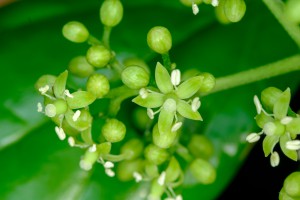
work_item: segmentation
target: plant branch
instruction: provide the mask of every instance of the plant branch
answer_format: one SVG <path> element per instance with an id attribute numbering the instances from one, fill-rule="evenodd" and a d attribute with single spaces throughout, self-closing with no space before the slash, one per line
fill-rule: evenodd
<path id="1" fill-rule="evenodd" d="M 287 32 L 297 45 L 300 49 L 300 29 L 298 25 L 290 21 L 286 16 L 284 12 L 284 4 L 282 1 L 276 0 L 263 0 L 263 1 L 279 22 Z"/>
<path id="2" fill-rule="evenodd" d="M 300 70 L 300 55 L 295 55 L 276 62 L 272 63 L 256 68 L 234 74 L 228 76 L 222 77 L 216 79 L 216 84 L 215 88 L 209 93 L 213 93 L 224 90 L 243 85 L 269 78 L 288 73 L 294 71 Z"/>

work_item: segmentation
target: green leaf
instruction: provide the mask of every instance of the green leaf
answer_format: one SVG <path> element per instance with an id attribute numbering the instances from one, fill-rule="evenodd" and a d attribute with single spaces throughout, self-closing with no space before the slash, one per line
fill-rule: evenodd
<path id="1" fill-rule="evenodd" d="M 96 98 L 92 93 L 85 91 L 79 91 L 72 93 L 72 95 L 74 97 L 67 97 L 67 103 L 69 107 L 69 108 L 73 109 L 77 109 L 85 107 L 89 105 L 94 102 Z"/>
<path id="2" fill-rule="evenodd" d="M 299 160 L 298 159 L 298 155 L 296 150 L 290 150 L 286 148 L 286 142 L 290 141 L 291 139 L 289 135 L 290 134 L 286 134 L 281 137 L 280 138 L 280 146 L 283 153 L 289 158 L 295 161 Z"/>
<path id="3" fill-rule="evenodd" d="M 271 152 L 273 152 L 273 150 L 276 144 L 279 142 L 280 136 L 274 135 L 268 135 L 264 138 L 263 143 L 263 151 L 266 158 Z"/>

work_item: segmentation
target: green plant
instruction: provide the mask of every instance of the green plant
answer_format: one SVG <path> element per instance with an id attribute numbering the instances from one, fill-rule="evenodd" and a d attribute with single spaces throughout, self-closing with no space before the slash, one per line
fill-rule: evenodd
<path id="1" fill-rule="evenodd" d="M 298 159 L 296 151 L 300 148 L 296 138 L 299 133 L 299 116 L 289 109 L 291 93 L 298 84 L 297 77 L 299 73 L 290 74 L 266 81 L 261 80 L 300 70 L 300 56 L 296 54 L 298 50 L 295 44 L 300 44 L 300 29 L 286 14 L 292 11 L 280 9 L 282 5 L 268 0 L 264 1 L 294 41 L 290 39 L 269 13 L 257 2 L 252 2 L 243 19 L 248 3 L 243 1 L 203 1 L 209 5 L 197 7 L 196 2 L 183 1 L 185 5 L 192 6 L 192 10 L 185 10 L 184 6 L 178 2 L 168 1 L 157 3 L 150 1 L 138 2 L 134 1 L 124 2 L 125 8 L 119 0 L 105 0 L 100 9 L 100 20 L 103 24 L 101 40 L 92 35 L 99 27 L 92 21 L 83 24 L 72 19 L 63 26 L 63 36 L 74 43 L 86 43 L 78 47 L 72 46 L 73 51 L 63 51 L 62 60 L 58 59 L 50 65 L 64 62 L 68 69 L 57 68 L 56 71 L 47 69 L 37 69 L 38 75 L 50 71 L 52 75 L 42 75 L 34 85 L 43 98 L 30 93 L 21 94 L 22 98 L 17 97 L 18 101 L 4 100 L 6 120 L 3 124 L 4 133 L 1 140 L 2 156 L 8 158 L 22 141 L 13 147 L 8 147 L 31 131 L 43 131 L 35 128 L 45 123 L 45 119 L 42 115 L 32 114 L 33 110 L 27 110 L 26 103 L 38 102 L 38 112 L 43 113 L 57 125 L 53 128 L 61 141 L 67 139 L 69 145 L 80 149 L 70 148 L 66 143 L 56 144 L 54 136 L 49 136 L 51 124 L 43 125 L 46 134 L 36 134 L 33 140 L 28 136 L 24 138 L 24 149 L 36 142 L 37 147 L 22 152 L 17 162 L 22 162 L 29 154 L 41 154 L 41 158 L 47 159 L 53 156 L 54 162 L 45 166 L 53 166 L 48 174 L 57 176 L 45 178 L 41 176 L 35 180 L 46 185 L 41 188 L 45 195 L 30 191 L 26 197 L 31 195 L 35 198 L 103 198 L 110 199 L 125 198 L 129 199 L 142 198 L 158 199 L 167 197 L 180 200 L 182 192 L 184 199 L 193 198 L 195 194 L 207 199 L 215 198 L 232 177 L 240 162 L 238 158 L 248 146 L 244 141 L 255 142 L 265 133 L 263 148 L 266 157 L 271 153 L 271 166 L 279 165 L 279 154 L 272 150 L 278 141 L 284 154 L 294 160 Z M 281 39 L 260 33 L 253 43 L 262 51 L 252 52 L 250 44 L 246 45 L 244 55 L 239 53 L 240 45 L 236 40 L 240 30 L 249 31 L 249 24 L 253 24 L 255 9 L 251 10 L 251 6 L 260 8 L 268 16 L 265 20 L 269 23 L 273 23 L 268 33 L 275 29 L 276 36 L 285 39 Z M 276 88 L 269 88 L 263 91 L 261 99 L 263 107 L 255 95 L 254 102 L 257 110 L 256 123 L 263 131 L 246 135 L 254 128 L 252 96 L 270 84 L 283 89 L 290 87 L 283 92 Z M 20 178 L 13 173 L 17 166 L 10 168 L 11 172 L 3 176 L 5 181 L 3 194 L 6 199 L 14 196 L 8 191 L 15 191 L 11 185 Z M 145 20 L 154 13 L 144 13 L 154 6 L 160 5 L 157 14 L 162 15 L 162 26 L 157 26 L 157 19 Z M 181 22 L 182 28 L 166 14 L 171 12 L 178 13 L 180 19 L 187 19 L 189 23 Z M 286 182 L 280 196 L 292 198 L 298 195 L 287 189 Z M 215 23 L 215 16 L 212 11 L 215 6 L 217 19 L 223 23 L 240 22 L 226 27 Z M 125 186 L 114 194 L 104 192 L 113 190 L 114 182 Z M 280 47 L 288 50 L 283 52 L 270 48 L 275 40 Z M 212 23 L 216 24 L 207 35 L 202 28 Z M 140 22 L 134 23 L 139 7 L 143 8 L 140 14 L 142 18 Z M 28 171 L 31 164 L 23 169 L 28 177 L 37 173 Z M 36 167 L 50 162 L 44 160 L 33 163 Z M 62 184 L 57 187 L 51 180 L 62 180 Z M 126 7 L 135 11 L 129 14 L 132 18 L 126 16 Z M 229 173 L 223 171 L 230 166 L 234 160 L 234 166 Z M 117 182 L 134 180 L 140 184 Z M 45 145 L 49 146 L 49 150 L 39 152 Z M 40 56 L 36 56 L 40 63 L 46 63 Z M 68 55 L 75 57 L 67 64 Z M 197 30 L 205 36 L 193 35 Z M 195 191 L 202 188 L 203 193 L 199 194 Z M 65 49 L 70 44 L 62 42 Z M 13 60 L 6 57 L 6 64 Z M 235 87 L 251 83 L 251 86 Z M 84 9 L 79 5 L 73 9 Z M 147 43 L 154 52 L 146 48 Z M 125 22 L 122 26 L 123 11 Z M 108 179 L 116 175 L 118 179 Z M 20 186 L 25 189 L 31 185 Z M 162 54 L 160 59 L 155 53 Z M 9 82 L 4 76 L 4 83 Z M 242 132 L 244 139 L 240 141 Z M 71 188 L 68 183 L 74 183 Z"/>

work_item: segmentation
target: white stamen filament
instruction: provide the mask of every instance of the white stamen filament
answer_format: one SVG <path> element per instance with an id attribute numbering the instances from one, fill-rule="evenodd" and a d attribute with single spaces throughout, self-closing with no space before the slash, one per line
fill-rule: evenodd
<path id="1" fill-rule="evenodd" d="M 55 130 L 55 131 L 60 140 L 64 140 L 66 138 L 66 134 L 65 134 L 63 129 L 61 127 L 57 127 L 56 125 Z"/>
<path id="2" fill-rule="evenodd" d="M 260 139 L 260 135 L 259 135 L 256 133 L 252 133 L 250 134 L 246 137 L 246 141 L 250 143 L 254 143 L 258 141 Z"/>
<path id="3" fill-rule="evenodd" d="M 262 106 L 257 96 L 255 94 L 253 101 L 254 99 L 254 103 L 257 111 L 257 114 L 260 114 L 262 110 Z"/>
<path id="4" fill-rule="evenodd" d="M 106 174 L 110 177 L 114 177 L 115 176 L 115 172 L 111 169 L 110 168 L 106 168 L 105 171 Z"/>
<path id="5" fill-rule="evenodd" d="M 75 139 L 73 137 L 69 137 L 68 140 L 68 144 L 72 147 L 76 146 L 75 145 Z"/>
<path id="6" fill-rule="evenodd" d="M 200 12 L 199 11 L 198 5 L 193 2 L 192 5 L 192 10 L 194 15 L 196 15 Z"/>
<path id="7" fill-rule="evenodd" d="M 159 185 L 163 186 L 165 182 L 166 174 L 166 173 L 164 170 L 159 177 L 157 181 Z"/>
<path id="8" fill-rule="evenodd" d="M 133 176 L 134 178 L 137 183 L 141 181 L 142 181 L 142 175 L 141 174 L 137 172 L 133 172 Z"/>
<path id="9" fill-rule="evenodd" d="M 77 110 L 74 114 L 72 118 L 74 122 L 76 122 L 80 116 L 81 112 L 80 110 Z"/>
<path id="10" fill-rule="evenodd" d="M 278 153 L 275 151 L 271 154 L 270 160 L 271 166 L 274 167 L 278 166 L 280 162 L 280 158 Z"/>
<path id="11" fill-rule="evenodd" d="M 68 89 L 67 88 L 64 92 L 65 95 L 70 98 L 71 98 L 75 97 L 71 94 L 70 93 Z"/>
<path id="12" fill-rule="evenodd" d="M 147 108 L 147 114 L 150 119 L 154 119 L 154 115 L 155 115 L 154 111 L 150 108 Z"/>

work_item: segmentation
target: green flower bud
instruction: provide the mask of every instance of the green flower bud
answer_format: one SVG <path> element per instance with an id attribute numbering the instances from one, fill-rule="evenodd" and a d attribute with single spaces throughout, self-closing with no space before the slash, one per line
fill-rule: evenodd
<path id="1" fill-rule="evenodd" d="M 124 124 L 120 121 L 116 119 L 108 119 L 104 125 L 103 126 L 101 131 L 103 135 L 108 142 L 113 142 L 111 143 L 122 141 L 125 136 L 126 132 L 126 128 Z"/>
<path id="2" fill-rule="evenodd" d="M 102 68 L 106 66 L 109 62 L 111 58 L 111 53 L 107 48 L 102 45 L 93 45 L 95 46 L 91 46 L 88 50 L 86 56 L 87 61 L 93 66 L 98 68 Z"/>
<path id="3" fill-rule="evenodd" d="M 159 173 L 157 165 L 154 164 L 149 162 L 146 162 L 145 167 L 145 173 L 146 173 L 148 177 L 153 178 L 159 176 Z"/>
<path id="4" fill-rule="evenodd" d="M 177 180 L 180 175 L 182 172 L 179 164 L 176 158 L 174 157 L 172 157 L 166 170 L 166 180 L 165 178 L 166 183 L 171 183 Z"/>
<path id="5" fill-rule="evenodd" d="M 194 157 L 208 159 L 213 155 L 214 148 L 212 143 L 206 136 L 197 134 L 194 134 L 191 138 L 189 144 L 188 143 L 188 148 L 191 153 Z"/>
<path id="6" fill-rule="evenodd" d="M 162 133 L 159 132 L 158 128 L 158 124 L 156 124 L 153 129 L 153 135 L 152 133 L 153 139 L 153 143 L 157 146 L 161 148 L 169 148 L 174 142 L 176 138 L 177 134 L 177 132 L 171 132 L 171 128 L 169 131 Z"/>
<path id="7" fill-rule="evenodd" d="M 132 160 L 138 158 L 143 153 L 144 145 L 142 141 L 138 139 L 132 139 L 128 141 L 121 147 L 121 153 L 124 154 L 128 155 L 127 159 L 130 160 Z"/>
<path id="8" fill-rule="evenodd" d="M 261 113 L 255 116 L 255 118 L 257 125 L 261 128 L 263 128 L 266 123 L 274 121 L 274 119 L 270 116 L 267 115 L 263 112 L 261 112 Z"/>
<path id="9" fill-rule="evenodd" d="M 215 78 L 212 74 L 205 72 L 206 73 L 201 73 L 200 76 L 204 78 L 203 79 L 200 85 L 199 91 L 204 93 L 209 92 L 215 87 L 215 82 L 216 84 Z"/>
<path id="10" fill-rule="evenodd" d="M 92 93 L 85 91 L 78 91 L 73 93 L 72 92 L 72 97 L 67 97 L 67 102 L 70 109 L 77 109 L 85 107 L 89 105 L 95 101 L 95 97 Z"/>
<path id="11" fill-rule="evenodd" d="M 83 77 L 81 78 L 87 77 L 94 73 L 94 68 L 87 62 L 86 57 L 82 56 L 80 56 L 73 58 L 69 63 L 68 68 L 71 73 L 79 77 Z"/>
<path id="12" fill-rule="evenodd" d="M 154 51 L 161 54 L 165 54 L 171 49 L 172 45 L 172 38 L 170 33 L 168 29 L 164 27 L 160 26 L 156 26 L 151 29 L 150 30 L 147 35 L 147 42 L 149 47 Z"/>
<path id="13" fill-rule="evenodd" d="M 198 182 L 204 184 L 210 184 L 214 182 L 216 178 L 216 171 L 214 167 L 208 162 L 202 159 L 198 158 L 198 159 L 193 160 L 189 167 L 189 169 Z"/>
<path id="14" fill-rule="evenodd" d="M 123 16 L 123 8 L 122 3 L 118 0 L 105 0 L 101 6 L 100 11 L 100 19 L 101 21 L 105 26 L 112 27 L 116 26 L 121 20 Z"/>
<path id="15" fill-rule="evenodd" d="M 92 117 L 88 110 L 84 109 L 80 109 L 82 110 L 79 110 L 74 113 L 72 110 L 68 110 L 68 111 L 65 115 L 65 117 L 67 121 L 70 125 L 70 126 L 79 131 L 83 131 L 91 127 L 93 118 Z"/>
<path id="16" fill-rule="evenodd" d="M 285 191 L 284 188 L 282 188 L 279 194 L 279 200 L 300 200 L 300 198 L 297 198 L 289 196 Z"/>
<path id="17" fill-rule="evenodd" d="M 300 11 L 300 5 L 299 0 L 288 0 L 287 2 L 286 0 L 285 13 L 286 15 L 289 20 L 295 23 L 300 23 L 300 14 L 299 9 Z"/>
<path id="18" fill-rule="evenodd" d="M 144 154 L 147 160 L 151 163 L 156 164 L 154 165 L 159 165 L 166 161 L 169 157 L 169 153 L 166 150 L 156 146 L 152 144 L 151 144 L 147 146 L 144 152 Z"/>
<path id="19" fill-rule="evenodd" d="M 300 118 L 293 118 L 291 122 L 286 125 L 287 132 L 291 133 L 293 135 L 299 134 L 300 132 Z"/>
<path id="20" fill-rule="evenodd" d="M 133 177 L 134 172 L 141 172 L 144 164 L 143 161 L 144 160 L 139 159 L 137 160 L 128 160 L 120 162 L 117 167 L 117 175 L 119 179 L 119 180 L 124 181 L 129 181 L 134 179 L 134 175 Z"/>
<path id="21" fill-rule="evenodd" d="M 97 150 L 100 154 L 101 155 L 105 155 L 110 153 L 111 149 L 111 143 L 109 142 L 104 142 L 98 145 L 97 146 Z"/>
<path id="22" fill-rule="evenodd" d="M 56 76 L 50 75 L 44 75 L 40 77 L 35 84 L 35 88 L 37 91 L 41 88 L 47 85 L 48 85 L 50 89 L 54 84 L 56 79 Z"/>
<path id="23" fill-rule="evenodd" d="M 148 72 L 143 68 L 138 66 L 130 66 L 128 67 L 127 67 L 123 70 L 121 75 L 122 81 L 126 86 L 132 89 L 139 89 L 147 86 L 149 82 L 150 78 L 150 76 Z"/>
<path id="24" fill-rule="evenodd" d="M 62 99 L 58 99 L 54 101 L 53 104 L 55 106 L 56 110 L 56 115 L 64 114 L 67 110 L 68 107 L 66 101 Z"/>
<path id="25" fill-rule="evenodd" d="M 89 35 L 89 33 L 87 29 L 82 23 L 75 21 L 71 21 L 64 25 L 62 31 L 64 37 L 69 40 L 76 43 L 80 43 L 84 42 L 88 39 Z"/>
<path id="26" fill-rule="evenodd" d="M 291 196 L 293 198 L 300 198 L 300 172 L 293 172 L 286 178 L 284 182 L 284 186 L 283 187 L 287 195 Z"/>
<path id="27" fill-rule="evenodd" d="M 216 8 L 215 6 L 215 14 L 218 21 L 222 24 L 229 24 L 230 22 L 225 13 L 224 8 L 224 4 L 226 0 L 219 0 L 219 4 Z"/>
<path id="28" fill-rule="evenodd" d="M 225 0 L 224 5 L 224 12 L 229 21 L 233 22 L 237 22 L 241 20 L 243 17 L 246 11 L 246 5 L 244 1 L 245 0 Z"/>
<path id="29" fill-rule="evenodd" d="M 127 67 L 134 65 L 135 66 L 139 66 L 143 68 L 150 74 L 150 70 L 148 65 L 146 64 L 144 60 L 137 58 L 128 58 L 123 61 L 123 65 Z"/>
<path id="30" fill-rule="evenodd" d="M 273 108 L 275 103 L 279 97 L 282 93 L 282 91 L 277 88 L 273 87 L 269 87 L 265 89 L 261 92 L 261 99 L 262 103 L 267 110 L 273 112 Z"/>
<path id="31" fill-rule="evenodd" d="M 104 96 L 109 92 L 110 88 L 109 80 L 104 75 L 100 74 L 94 74 L 89 77 L 89 78 L 86 85 L 87 91 L 91 93 L 96 97 L 98 98 L 102 98 Z"/>

